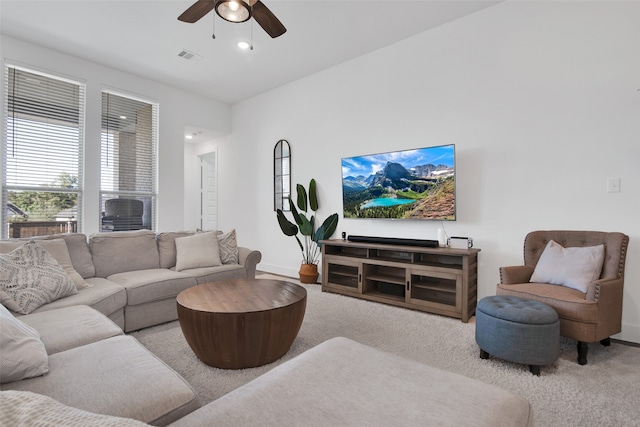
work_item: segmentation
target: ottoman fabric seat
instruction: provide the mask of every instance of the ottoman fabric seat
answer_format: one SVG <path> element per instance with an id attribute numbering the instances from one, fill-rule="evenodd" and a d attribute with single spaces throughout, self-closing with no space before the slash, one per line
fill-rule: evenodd
<path id="1" fill-rule="evenodd" d="M 546 304 L 540 302 L 507 295 L 498 295 L 482 298 L 476 307 L 476 341 L 481 349 L 481 357 L 486 358 L 490 355 L 512 362 L 529 365 L 532 373 L 539 374 L 541 366 L 552 364 L 556 361 L 559 355 L 559 320 L 556 311 Z"/>

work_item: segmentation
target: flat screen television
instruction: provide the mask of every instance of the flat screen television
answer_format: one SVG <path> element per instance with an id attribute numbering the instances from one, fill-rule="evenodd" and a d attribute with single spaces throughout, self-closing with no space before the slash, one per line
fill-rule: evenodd
<path id="1" fill-rule="evenodd" d="M 374 218 L 452 221 L 456 220 L 455 163 L 455 145 L 451 144 L 345 158 L 341 160 L 342 168 L 343 218 Z"/>

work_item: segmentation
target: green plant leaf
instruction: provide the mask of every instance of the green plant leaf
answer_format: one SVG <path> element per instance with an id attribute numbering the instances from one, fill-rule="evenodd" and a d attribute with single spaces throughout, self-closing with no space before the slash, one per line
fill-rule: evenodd
<path id="1" fill-rule="evenodd" d="M 313 236 L 314 229 L 314 225 L 315 217 L 312 215 L 310 220 L 306 218 L 307 217 L 301 215 L 300 218 L 301 218 L 300 233 L 305 236 Z"/>
<path id="2" fill-rule="evenodd" d="M 310 209 L 315 212 L 318 208 L 317 192 L 315 179 L 311 179 L 309 186 L 309 201 Z"/>
<path id="3" fill-rule="evenodd" d="M 331 237 L 335 231 L 337 227 L 338 221 L 338 214 L 336 213 L 328 217 L 318 229 L 315 234 L 313 239 L 320 247 L 320 241 L 325 240 Z"/>
<path id="4" fill-rule="evenodd" d="M 294 224 L 289 221 L 285 216 L 282 210 L 277 209 L 277 219 L 281 229 L 285 235 L 290 236 L 295 236 L 298 232 L 298 227 Z"/>
<path id="5" fill-rule="evenodd" d="M 298 208 L 302 211 L 306 212 L 307 210 L 307 193 L 305 189 L 301 184 L 297 184 L 296 188 L 297 190 L 297 202 Z"/>
<path id="6" fill-rule="evenodd" d="M 304 248 L 302 243 L 296 234 L 295 238 L 298 243 L 299 246 L 301 251 L 303 252 L 303 256 L 304 254 Z"/>
<path id="7" fill-rule="evenodd" d="M 298 226 L 300 226 L 302 225 L 302 221 L 301 216 L 293 203 L 291 199 L 291 197 L 289 197 L 289 201 L 292 215 L 293 215 L 295 221 Z"/>

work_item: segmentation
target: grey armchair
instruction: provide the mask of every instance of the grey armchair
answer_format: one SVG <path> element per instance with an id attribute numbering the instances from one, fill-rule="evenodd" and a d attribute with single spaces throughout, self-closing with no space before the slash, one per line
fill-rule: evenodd
<path id="1" fill-rule="evenodd" d="M 621 326 L 625 264 L 629 237 L 623 233 L 613 232 L 552 230 L 550 231 L 535 231 L 528 234 L 524 242 L 524 266 L 500 267 L 500 282 L 497 286 L 497 294 L 511 295 L 543 302 L 554 308 L 558 314 L 560 322 L 560 335 L 577 340 L 578 363 L 582 365 L 587 363 L 588 343 L 599 341 L 606 346 L 610 345 L 610 336 L 620 332 Z M 604 262 L 600 278 L 589 285 L 586 293 L 568 287 L 544 283 L 531 283 L 530 279 L 543 251 L 551 239 L 565 247 L 583 247 L 604 244 L 605 250 Z"/>

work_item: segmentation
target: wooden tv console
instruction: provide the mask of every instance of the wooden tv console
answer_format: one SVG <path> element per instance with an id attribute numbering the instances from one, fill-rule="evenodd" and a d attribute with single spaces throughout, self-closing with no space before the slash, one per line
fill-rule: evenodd
<path id="1" fill-rule="evenodd" d="M 340 239 L 322 240 L 323 267 L 322 272 L 322 290 L 393 305 L 458 318 L 466 323 L 474 315 L 477 301 L 477 259 L 480 249 L 466 249 L 436 248 L 355 242 Z"/>

